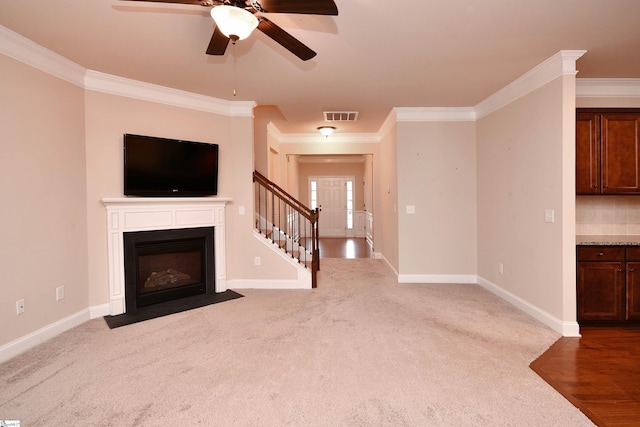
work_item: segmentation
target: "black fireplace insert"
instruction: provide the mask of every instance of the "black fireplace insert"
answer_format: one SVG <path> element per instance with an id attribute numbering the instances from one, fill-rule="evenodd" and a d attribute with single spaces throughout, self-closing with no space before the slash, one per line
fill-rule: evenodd
<path id="1" fill-rule="evenodd" d="M 130 314 L 143 307 L 202 294 L 215 293 L 214 228 L 210 227 L 130 232 L 124 233 L 124 259 L 126 312 Z"/>

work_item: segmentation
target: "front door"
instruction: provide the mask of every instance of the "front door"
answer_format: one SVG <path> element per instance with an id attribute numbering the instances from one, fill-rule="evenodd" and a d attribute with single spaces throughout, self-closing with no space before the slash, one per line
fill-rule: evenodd
<path id="1" fill-rule="evenodd" d="M 315 203 L 321 210 L 319 224 L 319 231 L 320 237 L 347 237 L 348 215 L 347 182 L 353 182 L 353 178 L 341 177 L 314 177 L 310 180 L 316 182 L 315 186 L 317 190 Z"/>

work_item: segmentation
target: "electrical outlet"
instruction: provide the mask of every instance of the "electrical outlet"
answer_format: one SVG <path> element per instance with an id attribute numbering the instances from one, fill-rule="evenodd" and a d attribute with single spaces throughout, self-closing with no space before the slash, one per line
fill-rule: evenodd
<path id="1" fill-rule="evenodd" d="M 56 301 L 59 301 L 65 298 L 65 293 L 64 286 L 60 286 L 56 288 Z"/>
<path id="2" fill-rule="evenodd" d="M 260 266 L 261 264 L 261 258 L 259 256 L 255 256 L 257 257 L 254 257 L 254 265 L 256 266 Z"/>
<path id="3" fill-rule="evenodd" d="M 24 313 L 25 309 L 25 303 L 24 299 L 21 299 L 16 301 L 16 309 L 17 315 Z"/>

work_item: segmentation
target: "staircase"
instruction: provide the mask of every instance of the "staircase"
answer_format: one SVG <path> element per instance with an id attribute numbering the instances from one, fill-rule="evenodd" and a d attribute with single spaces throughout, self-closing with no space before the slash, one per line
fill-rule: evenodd
<path id="1" fill-rule="evenodd" d="M 253 174 L 254 190 L 254 205 L 256 229 L 262 236 L 311 271 L 312 288 L 317 288 L 317 273 L 319 266 L 318 227 L 319 209 L 310 209 L 300 202 L 277 185 L 255 170 Z"/>

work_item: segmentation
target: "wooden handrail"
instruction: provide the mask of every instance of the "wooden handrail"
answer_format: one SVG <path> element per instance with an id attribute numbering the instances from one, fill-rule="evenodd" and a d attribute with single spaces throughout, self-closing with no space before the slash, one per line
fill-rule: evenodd
<path id="1" fill-rule="evenodd" d="M 258 172 L 254 170 L 253 175 L 253 180 L 254 182 L 258 181 L 264 186 L 272 188 L 276 194 L 279 194 L 283 200 L 289 201 L 291 205 L 297 207 L 299 212 L 303 214 L 308 219 L 312 221 L 317 218 L 317 210 L 308 208 L 308 207 L 299 201 L 276 184 L 268 179 Z"/>

